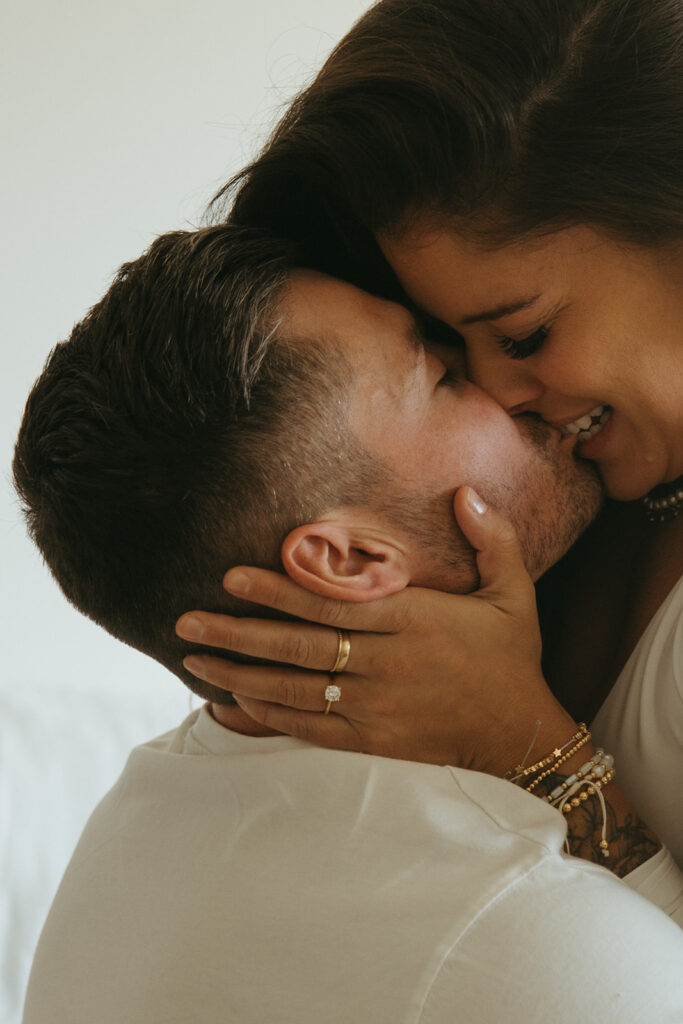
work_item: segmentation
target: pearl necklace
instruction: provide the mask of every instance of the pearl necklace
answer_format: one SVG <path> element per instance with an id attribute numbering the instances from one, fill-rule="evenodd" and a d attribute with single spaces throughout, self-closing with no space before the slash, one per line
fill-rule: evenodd
<path id="1" fill-rule="evenodd" d="M 683 507 L 683 475 L 676 480 L 656 487 L 651 492 L 641 499 L 648 519 L 653 522 L 663 522 L 675 518 Z"/>

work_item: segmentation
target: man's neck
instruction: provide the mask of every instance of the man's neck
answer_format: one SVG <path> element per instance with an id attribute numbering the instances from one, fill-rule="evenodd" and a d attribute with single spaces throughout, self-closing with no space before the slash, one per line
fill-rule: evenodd
<path id="1" fill-rule="evenodd" d="M 277 731 L 263 726 L 249 717 L 238 705 L 222 705 L 209 703 L 209 712 L 217 723 L 230 730 L 244 735 L 256 737 L 268 737 L 282 734 Z"/>

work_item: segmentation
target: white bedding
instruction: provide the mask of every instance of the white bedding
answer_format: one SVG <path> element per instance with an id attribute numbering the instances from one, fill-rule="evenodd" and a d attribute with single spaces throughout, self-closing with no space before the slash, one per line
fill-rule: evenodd
<path id="1" fill-rule="evenodd" d="M 27 979 L 37 939 L 58 883 L 82 829 L 92 809 L 117 778 L 132 747 L 179 724 L 191 708 L 189 691 L 169 676 L 168 687 L 133 691 L 129 685 L 118 692 L 97 692 L 41 690 L 16 692 L 0 688 L 0 1020 L 4 1024 L 19 1024 Z"/>

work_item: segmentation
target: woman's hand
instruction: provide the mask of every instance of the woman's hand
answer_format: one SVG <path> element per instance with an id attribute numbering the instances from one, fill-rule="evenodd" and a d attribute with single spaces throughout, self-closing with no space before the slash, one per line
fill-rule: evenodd
<path id="1" fill-rule="evenodd" d="M 204 655 L 187 657 L 185 667 L 199 678 L 234 693 L 239 704 L 257 723 L 323 746 L 474 769 L 502 776 L 522 759 L 541 721 L 534 750 L 545 750 L 565 742 L 576 725 L 551 694 L 540 670 L 541 645 L 533 585 L 526 571 L 517 539 L 509 523 L 489 508 L 479 515 L 461 488 L 454 502 L 457 522 L 476 551 L 481 587 L 465 597 L 416 588 L 364 605 L 324 599 L 304 590 L 284 575 L 251 568 L 231 569 L 223 582 L 230 594 L 294 615 L 305 622 L 261 620 L 194 612 L 180 618 L 176 632 L 186 639 L 288 665 L 248 666 Z M 351 653 L 345 670 L 333 679 L 343 692 L 325 716 L 325 691 L 337 653 L 339 629 L 351 631 Z"/>

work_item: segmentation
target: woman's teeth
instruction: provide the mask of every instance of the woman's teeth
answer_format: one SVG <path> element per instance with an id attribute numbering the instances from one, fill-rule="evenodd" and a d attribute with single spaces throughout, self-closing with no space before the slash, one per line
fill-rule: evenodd
<path id="1" fill-rule="evenodd" d="M 610 418 L 612 410 L 608 405 L 600 405 L 575 421 L 560 428 L 561 432 L 563 436 L 572 435 L 578 435 L 578 441 L 585 441 L 596 435 Z"/>

